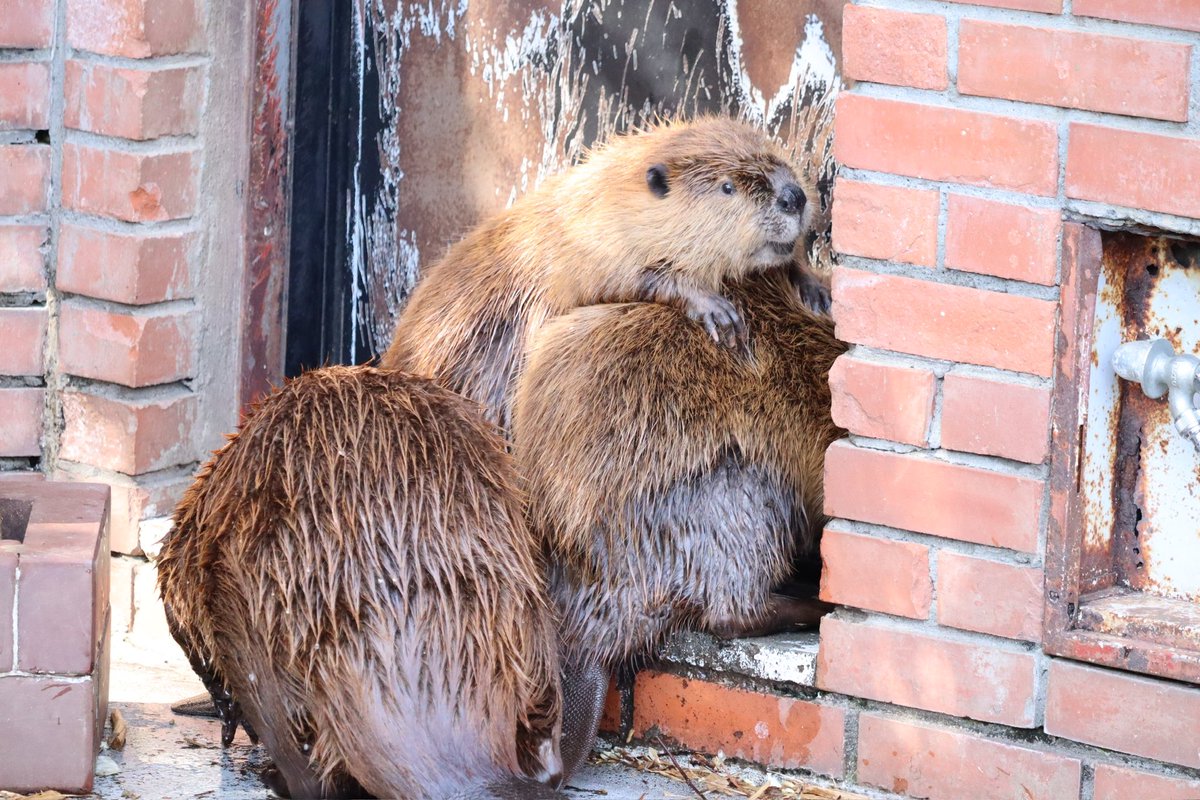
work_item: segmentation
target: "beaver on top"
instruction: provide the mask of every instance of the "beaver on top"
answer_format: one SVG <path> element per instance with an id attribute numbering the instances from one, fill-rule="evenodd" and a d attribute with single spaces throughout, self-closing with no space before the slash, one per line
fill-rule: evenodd
<path id="1" fill-rule="evenodd" d="M 805 306 L 814 279 L 793 261 L 793 247 L 808 225 L 807 196 L 779 147 L 747 123 L 712 117 L 619 137 L 472 231 L 423 276 L 380 367 L 339 367 L 309 372 L 263 402 L 205 468 L 181 504 L 161 555 L 159 583 L 173 633 L 221 710 L 228 739 L 240 721 L 260 735 L 279 768 L 274 787 L 294 797 L 549 798 L 590 750 L 610 670 L 621 660 L 644 656 L 668 631 L 691 626 L 726 635 L 814 620 L 811 608 L 795 610 L 769 593 L 795 552 L 811 545 L 820 515 L 821 455 L 838 431 L 829 418 L 828 368 L 843 348 L 828 319 Z M 501 436 L 512 428 L 513 463 Z"/>
<path id="2" fill-rule="evenodd" d="M 546 320 L 583 305 L 644 300 L 674 306 L 701 324 L 716 340 L 742 348 L 746 331 L 735 306 L 722 294 L 725 281 L 792 263 L 793 246 L 811 219 L 806 196 L 782 149 L 757 128 L 729 118 L 710 117 L 687 123 L 664 124 L 632 135 L 618 136 L 590 153 L 584 162 L 544 182 L 542 186 L 472 230 L 423 275 L 402 313 L 381 365 L 435 378 L 466 397 L 482 403 L 489 417 L 508 429 L 513 393 L 530 337 Z"/>

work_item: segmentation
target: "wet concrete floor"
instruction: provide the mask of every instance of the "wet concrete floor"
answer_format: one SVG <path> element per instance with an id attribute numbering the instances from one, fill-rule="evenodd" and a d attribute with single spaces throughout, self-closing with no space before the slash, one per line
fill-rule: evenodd
<path id="1" fill-rule="evenodd" d="M 105 800 L 184 800 L 188 798 L 213 798 L 217 800 L 257 800 L 275 797 L 261 783 L 258 772 L 267 760 L 262 748 L 251 746 L 242 731 L 229 749 L 220 748 L 218 723 L 211 719 L 174 715 L 168 705 L 203 690 L 181 654 L 165 648 L 151 652 L 129 646 L 117 647 L 113 658 L 110 688 L 110 707 L 120 711 L 127 725 L 127 741 L 122 751 L 102 751 L 93 797 Z M 694 797 L 683 783 L 621 766 L 591 764 L 570 782 L 569 798 L 603 798 L 607 800 L 662 800 Z"/>

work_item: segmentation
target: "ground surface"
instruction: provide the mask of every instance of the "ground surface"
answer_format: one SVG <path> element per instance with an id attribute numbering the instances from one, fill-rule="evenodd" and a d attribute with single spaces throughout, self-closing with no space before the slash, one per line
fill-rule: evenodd
<path id="1" fill-rule="evenodd" d="M 223 751 L 219 742 L 219 726 L 215 720 L 180 716 L 171 713 L 169 704 L 203 690 L 180 654 L 150 652 L 118 644 L 113 657 L 110 691 L 110 706 L 119 710 L 127 723 L 127 739 L 123 750 L 102 752 L 100 772 L 115 768 L 114 774 L 96 778 L 95 797 L 107 800 L 183 800 L 187 798 L 213 798 L 217 800 L 258 800 L 273 797 L 260 783 L 257 773 L 266 758 L 261 748 L 250 746 L 241 731 L 232 747 Z M 575 798 L 603 798 L 607 800 L 650 800 L 695 797 L 683 783 L 618 765 L 589 765 L 572 781 L 568 796 Z"/>

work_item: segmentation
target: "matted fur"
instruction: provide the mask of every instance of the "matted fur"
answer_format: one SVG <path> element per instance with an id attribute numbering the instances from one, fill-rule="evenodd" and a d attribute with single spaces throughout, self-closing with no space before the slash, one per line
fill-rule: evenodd
<path id="1" fill-rule="evenodd" d="M 783 150 L 762 131 L 748 123 L 719 116 L 666 124 L 615 138 L 590 153 L 580 164 L 555 177 L 474 229 L 423 276 L 397 323 L 395 337 L 380 363 L 435 378 L 486 407 L 490 418 L 507 428 L 514 381 L 520 373 L 527 340 L 546 320 L 571 309 L 598 302 L 654 300 L 684 307 L 698 295 L 719 298 L 724 281 L 787 262 L 774 245 L 795 240 L 808 226 L 808 212 L 794 217 L 779 212 L 775 194 L 781 181 L 799 183 Z M 648 189 L 647 170 L 657 165 L 664 166 L 670 188 L 663 198 Z M 729 180 L 736 190 L 727 196 L 720 187 Z"/>
<path id="2" fill-rule="evenodd" d="M 649 303 L 580 308 L 545 325 L 532 344 L 528 367 L 518 389 L 513 430 L 514 449 L 529 493 L 529 520 L 551 555 L 552 591 L 564 617 L 561 634 L 567 658 L 611 668 L 629 658 L 644 655 L 668 633 L 684 625 L 710 628 L 752 623 L 764 613 L 771 588 L 787 575 L 793 554 L 812 545 L 822 522 L 823 452 L 842 433 L 830 417 L 829 368 L 846 347 L 834 337 L 832 320 L 804 306 L 782 269 L 747 279 L 729 290 L 753 333 L 753 360 L 747 360 L 715 344 L 675 310 Z"/>
<path id="3" fill-rule="evenodd" d="M 176 637 L 210 687 L 225 684 L 278 763 L 294 796 L 334 796 L 363 788 L 380 797 L 554 796 L 540 784 L 512 791 L 486 788 L 538 770 L 556 770 L 559 699 L 553 618 L 533 540 L 523 523 L 513 467 L 498 435 L 474 405 L 431 382 L 384 369 L 333 367 L 307 373 L 265 399 L 203 470 L 184 496 L 159 559 L 159 585 Z"/>

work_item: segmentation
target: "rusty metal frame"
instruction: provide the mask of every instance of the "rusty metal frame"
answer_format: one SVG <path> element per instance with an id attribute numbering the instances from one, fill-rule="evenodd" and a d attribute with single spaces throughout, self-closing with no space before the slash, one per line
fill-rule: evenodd
<path id="1" fill-rule="evenodd" d="M 1071 222 L 1064 227 L 1063 264 L 1055 387 L 1053 391 L 1050 515 L 1045 558 L 1045 606 L 1043 647 L 1047 653 L 1126 670 L 1200 684 L 1200 652 L 1143 640 L 1116 636 L 1082 629 L 1075 625 L 1080 611 L 1080 590 L 1084 524 L 1081 479 L 1082 439 L 1088 404 L 1088 381 L 1097 290 L 1102 261 L 1102 244 L 1099 230 Z"/>
<path id="2" fill-rule="evenodd" d="M 289 0 L 253 0 L 253 52 L 249 173 L 246 188 L 246 270 L 243 289 L 244 305 L 238 400 L 242 409 L 282 381 L 288 265 L 290 181 L 289 87 L 293 60 L 293 3 Z"/>

